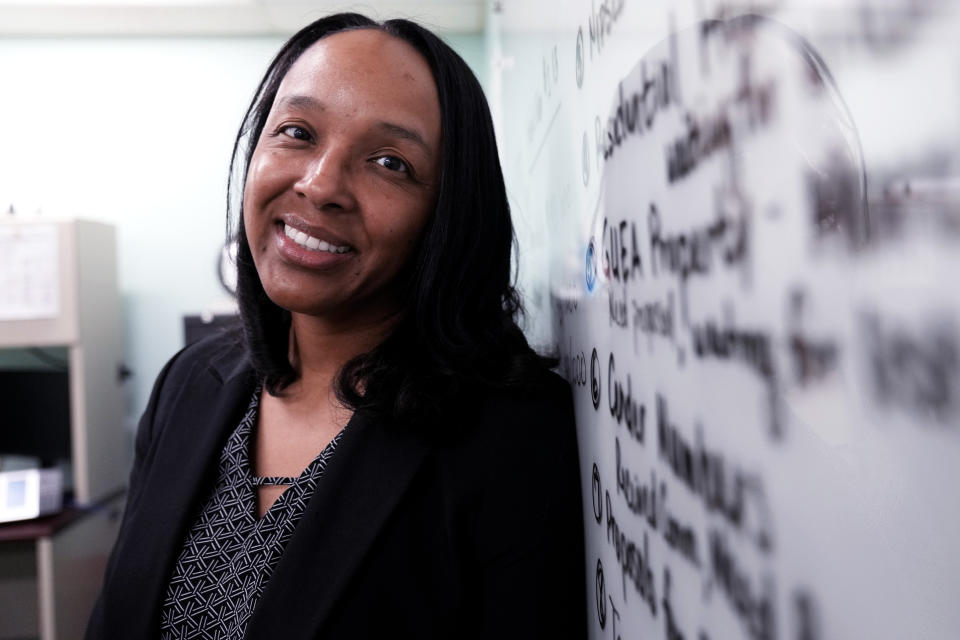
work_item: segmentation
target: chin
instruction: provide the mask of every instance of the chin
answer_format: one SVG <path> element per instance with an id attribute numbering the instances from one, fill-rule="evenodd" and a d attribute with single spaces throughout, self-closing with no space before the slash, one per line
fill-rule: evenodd
<path id="1" fill-rule="evenodd" d="M 325 296 L 305 296 L 302 291 L 290 291 L 285 289 L 273 290 L 265 288 L 268 298 L 276 305 L 289 312 L 294 313 L 315 316 L 329 315 L 334 311 L 343 306 L 341 302 L 330 300 Z"/>
<path id="2" fill-rule="evenodd" d="M 291 313 L 337 321 L 372 322 L 393 316 L 404 307 L 404 298 L 394 292 L 405 288 L 398 285 L 396 278 L 390 283 L 376 283 L 373 287 L 346 288 L 342 279 L 318 279 L 296 274 L 301 277 L 292 277 L 287 273 L 283 273 L 283 277 L 271 277 L 269 269 L 260 282 L 267 296 L 274 304 Z M 363 290 L 372 288 L 373 292 Z"/>

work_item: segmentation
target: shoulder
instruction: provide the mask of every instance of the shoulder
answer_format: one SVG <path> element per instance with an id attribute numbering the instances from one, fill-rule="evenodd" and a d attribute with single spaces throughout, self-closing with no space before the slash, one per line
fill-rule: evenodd
<path id="1" fill-rule="evenodd" d="M 222 384 L 234 376 L 253 373 L 242 334 L 238 331 L 227 331 L 206 337 L 184 347 L 172 356 L 157 375 L 146 412 L 150 418 L 156 413 L 163 414 L 166 407 L 173 403 L 187 390 L 194 386 L 194 381 L 201 376 L 212 376 Z"/>
<path id="2" fill-rule="evenodd" d="M 480 479 L 487 478 L 498 469 L 509 469 L 511 475 L 531 478 L 565 468 L 569 471 L 576 469 L 577 447 L 572 394 L 568 383 L 557 374 L 545 370 L 522 386 L 505 389 L 481 389 L 463 398 L 445 419 L 444 429 L 453 433 L 453 446 L 443 448 L 451 463 L 449 472 L 455 475 L 463 474 Z"/>
<path id="3" fill-rule="evenodd" d="M 463 540 L 473 560 L 484 571 L 507 570 L 506 566 L 527 567 L 517 580 L 550 574 L 552 564 L 572 566 L 569 583 L 574 591 L 581 578 L 580 571 L 583 541 L 579 456 L 571 389 L 557 374 L 545 371 L 535 380 L 521 388 L 477 391 L 469 401 L 461 403 L 456 414 L 449 417 L 447 428 L 462 431 L 451 446 L 433 448 L 433 459 L 443 503 L 455 540 Z M 545 589 L 558 588 L 559 582 Z"/>
<path id="4" fill-rule="evenodd" d="M 169 360 L 161 372 L 160 377 L 175 380 L 187 379 L 202 371 L 208 371 L 217 378 L 223 381 L 249 368 L 249 360 L 242 334 L 239 330 L 229 330 L 205 337 L 184 347 Z"/>
<path id="5" fill-rule="evenodd" d="M 553 436 L 560 430 L 573 428 L 573 407 L 571 390 L 567 382 L 554 372 L 544 370 L 521 385 L 505 389 L 489 389 L 478 392 L 471 400 L 471 410 L 476 417 L 475 428 L 497 431 L 510 430 L 515 436 L 536 439 Z"/>

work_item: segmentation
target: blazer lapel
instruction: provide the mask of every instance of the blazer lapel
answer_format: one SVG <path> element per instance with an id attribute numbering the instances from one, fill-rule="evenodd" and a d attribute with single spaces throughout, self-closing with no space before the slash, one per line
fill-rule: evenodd
<path id="1" fill-rule="evenodd" d="M 126 568 L 117 578 L 105 615 L 123 621 L 126 638 L 156 637 L 159 626 L 160 612 L 169 575 L 198 504 L 205 498 L 215 476 L 222 447 L 247 407 L 255 384 L 245 359 L 226 376 L 212 367 L 205 367 L 181 382 L 183 391 L 165 420 L 162 430 L 154 436 L 160 440 L 152 445 L 154 456 L 145 472 L 143 489 L 136 508 L 125 527 L 117 564 Z"/>
<path id="2" fill-rule="evenodd" d="M 248 624 L 246 639 L 281 639 L 314 638 L 388 517 L 397 505 L 424 458 L 427 446 L 412 434 L 389 429 L 358 412 L 349 423 L 299 524 L 272 576 Z"/>

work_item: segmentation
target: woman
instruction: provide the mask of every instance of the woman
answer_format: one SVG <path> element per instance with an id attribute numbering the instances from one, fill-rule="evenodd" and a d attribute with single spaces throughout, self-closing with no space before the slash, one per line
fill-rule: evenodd
<path id="1" fill-rule="evenodd" d="M 509 279 L 512 229 L 489 113 L 479 85 L 462 60 L 433 34 L 408 21 L 373 22 L 354 13 L 320 19 L 293 36 L 274 59 L 245 117 L 234 151 L 231 186 L 243 186 L 239 222 L 238 293 L 244 336 L 199 342 L 176 355 L 160 374 L 139 428 L 126 513 L 87 638 L 585 638 L 584 560 L 576 443 L 568 388 L 529 347 L 514 320 L 521 306 Z"/>

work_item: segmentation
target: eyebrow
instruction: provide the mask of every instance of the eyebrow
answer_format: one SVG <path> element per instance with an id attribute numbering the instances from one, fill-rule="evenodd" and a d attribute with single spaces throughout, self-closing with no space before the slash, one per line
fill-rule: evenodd
<path id="1" fill-rule="evenodd" d="M 326 108 L 324 104 L 318 100 L 310 96 L 304 95 L 294 95 L 284 97 L 277 106 L 297 108 L 307 110 L 322 111 Z"/>
<path id="2" fill-rule="evenodd" d="M 378 122 L 376 128 L 385 133 L 390 134 L 411 142 L 422 148 L 427 155 L 432 155 L 429 147 L 421 134 L 416 131 L 394 123 L 386 122 Z M 311 96 L 296 94 L 282 98 L 278 106 L 314 111 L 323 111 L 327 108 L 322 102 Z"/>
<path id="3" fill-rule="evenodd" d="M 421 135 L 415 131 L 406 128 L 396 124 L 385 122 L 380 122 L 378 128 L 386 133 L 394 135 L 398 137 L 409 141 L 421 147 L 424 152 L 429 156 L 433 154 Z"/>

